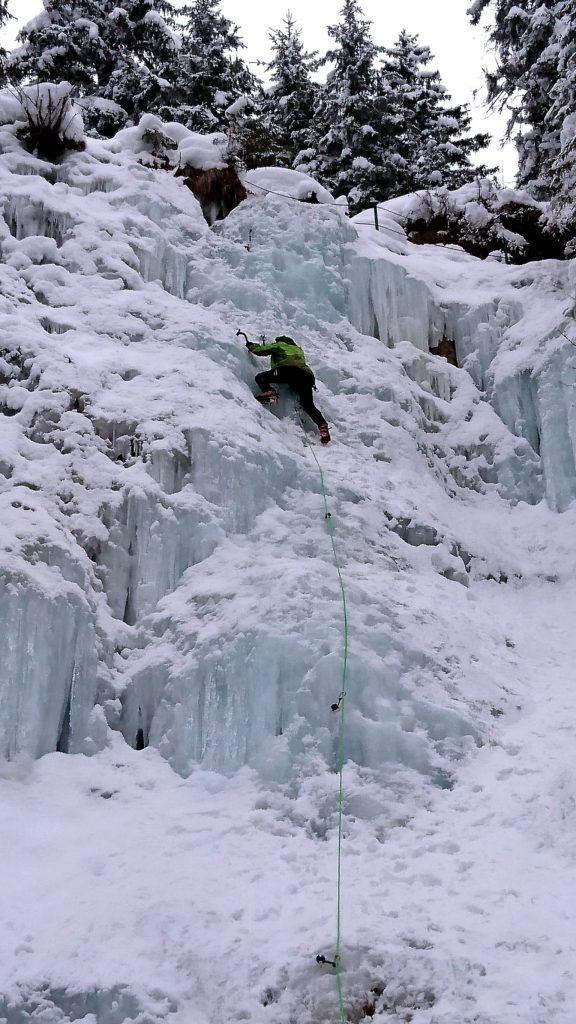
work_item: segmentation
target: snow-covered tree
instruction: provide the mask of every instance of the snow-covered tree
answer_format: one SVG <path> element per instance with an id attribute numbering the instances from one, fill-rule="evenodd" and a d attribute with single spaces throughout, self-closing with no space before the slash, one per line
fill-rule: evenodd
<path id="1" fill-rule="evenodd" d="M 191 129 L 199 131 L 212 131 L 226 128 L 228 124 L 226 110 L 244 96 L 252 96 L 256 87 L 256 79 L 238 53 L 244 46 L 241 40 L 238 27 L 221 13 L 219 0 L 196 0 L 191 4 L 180 9 L 179 14 L 184 20 L 180 28 L 181 44 L 177 59 L 174 64 L 175 85 L 162 112 L 164 117 L 183 122 Z"/>
<path id="2" fill-rule="evenodd" d="M 305 50 L 299 30 L 291 13 L 287 12 L 281 27 L 271 32 L 272 58 L 266 67 L 270 77 L 271 85 L 259 106 L 263 128 L 267 132 L 271 151 L 268 160 L 282 166 L 291 166 L 297 154 L 309 144 L 319 86 L 311 78 L 319 66 L 317 52 L 310 53 Z"/>
<path id="3" fill-rule="evenodd" d="M 103 98 L 118 104 L 125 110 L 132 121 L 137 121 L 143 113 L 157 112 L 173 88 L 172 73 L 178 51 L 178 38 L 172 30 L 174 11 L 170 0 L 122 0 L 122 6 L 118 6 L 115 0 L 106 0 L 111 9 L 107 15 L 113 26 L 109 50 L 110 57 L 114 58 L 114 64 L 106 69 L 108 77 L 103 93 Z"/>
<path id="4" fill-rule="evenodd" d="M 550 227 L 565 239 L 567 255 L 576 256 L 576 10 L 572 0 L 564 0 L 557 6 L 556 39 L 558 46 L 558 77 L 551 93 L 551 106 L 547 116 L 546 128 L 558 141 L 558 146 L 552 167 L 552 197 Z"/>
<path id="5" fill-rule="evenodd" d="M 382 77 L 392 95 L 396 121 L 398 150 L 406 162 L 400 190 L 405 192 L 442 185 L 455 188 L 487 173 L 487 169 L 473 166 L 469 156 L 488 144 L 489 136 L 482 134 L 470 135 L 470 114 L 466 105 L 451 106 L 449 93 L 442 83 L 440 74 L 429 67 L 432 57 L 430 49 L 420 44 L 417 37 L 402 31 L 394 46 L 387 50 L 382 69 Z"/>
<path id="6" fill-rule="evenodd" d="M 362 208 L 390 193 L 397 176 L 397 155 L 392 144 L 391 130 L 392 100 L 385 83 L 379 82 L 375 63 L 380 50 L 371 37 L 370 24 L 363 16 L 358 0 L 344 0 L 340 22 L 327 28 L 336 45 L 326 54 L 323 63 L 333 63 L 325 85 L 321 90 L 314 118 L 314 142 L 297 157 L 297 165 L 317 175 L 323 183 L 339 194 L 346 193 L 353 207 Z"/>
<path id="7" fill-rule="evenodd" d="M 0 0 L 0 28 L 4 25 L 11 16 L 8 11 L 7 0 Z M 6 50 L 2 47 L 0 47 L 0 84 L 5 83 L 5 72 Z"/>
<path id="8" fill-rule="evenodd" d="M 96 0 L 43 0 L 44 10 L 24 26 L 19 35 L 19 39 L 22 45 L 11 53 L 8 60 L 8 75 L 13 82 L 68 81 L 82 93 L 91 92 L 96 81 L 96 67 L 104 55 L 100 7 Z"/>
<path id="9" fill-rule="evenodd" d="M 124 0 L 121 7 L 113 0 L 43 0 L 44 11 L 24 27 L 19 37 L 22 45 L 9 56 L 7 73 L 13 82 L 68 81 L 84 99 L 86 124 L 108 133 L 128 122 L 137 120 L 142 113 L 158 110 L 172 86 L 168 76 L 177 51 L 177 40 L 170 27 L 174 13 L 170 0 Z"/>
<path id="10" fill-rule="evenodd" d="M 557 0 L 476 0 L 468 10 L 473 23 L 477 24 L 485 11 L 492 11 L 494 20 L 489 32 L 490 40 L 496 49 L 498 61 L 496 70 L 487 72 L 488 102 L 509 110 L 508 135 L 515 135 L 519 156 L 518 183 L 544 198 L 550 194 L 551 168 L 559 148 L 559 138 L 556 128 L 548 118 L 554 86 L 558 79 L 559 55 L 557 28 L 559 9 L 564 6 Z"/>

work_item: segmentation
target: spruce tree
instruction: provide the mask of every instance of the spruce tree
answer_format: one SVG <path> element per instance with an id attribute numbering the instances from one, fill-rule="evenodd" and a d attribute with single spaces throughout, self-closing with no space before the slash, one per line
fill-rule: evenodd
<path id="1" fill-rule="evenodd" d="M 96 79 L 96 67 L 104 58 L 105 49 L 102 31 L 100 7 L 96 0 L 43 0 L 44 10 L 23 27 L 18 37 L 22 45 L 9 55 L 7 66 L 8 74 L 12 82 L 56 82 L 67 81 L 82 94 L 92 92 Z"/>
<path id="2" fill-rule="evenodd" d="M 4 84 L 6 79 L 5 63 L 7 54 L 4 48 L 0 46 L 0 85 Z M 0 0 L 0 29 L 12 16 L 8 13 L 7 0 Z"/>
<path id="3" fill-rule="evenodd" d="M 493 10 L 494 21 L 488 34 L 498 54 L 498 65 L 495 71 L 487 73 L 488 102 L 509 110 L 508 136 L 515 135 L 519 156 L 518 184 L 530 188 L 539 196 L 545 199 L 550 193 L 551 169 L 559 148 L 559 138 L 548 118 L 554 86 L 558 79 L 558 62 L 559 50 L 556 36 L 558 12 L 562 5 L 556 0 L 476 0 L 468 10 L 473 24 L 478 23 L 484 11 Z"/>
<path id="4" fill-rule="evenodd" d="M 471 164 L 470 155 L 488 144 L 489 136 L 483 134 L 469 135 L 471 119 L 467 105 L 450 105 L 450 96 L 442 83 L 440 74 L 428 68 L 432 58 L 430 49 L 418 43 L 418 38 L 403 31 L 394 46 L 387 50 L 382 72 L 393 97 L 396 116 L 398 148 L 405 161 L 405 171 L 400 185 L 403 192 L 443 185 L 454 188 L 488 173 L 487 167 L 476 167 Z"/>
<path id="5" fill-rule="evenodd" d="M 572 0 L 564 0 L 558 4 L 555 37 L 558 47 L 558 77 L 551 94 L 551 106 L 547 116 L 546 130 L 559 141 L 552 166 L 552 179 L 551 183 L 552 197 L 550 227 L 566 239 L 566 255 L 576 257 L 576 11 Z"/>
<path id="6" fill-rule="evenodd" d="M 124 124 L 137 121 L 142 112 L 157 111 L 172 86 L 168 77 L 178 45 L 170 26 L 173 20 L 173 9 L 169 0 L 124 0 L 121 7 L 113 0 L 43 0 L 44 11 L 23 28 L 19 37 L 22 45 L 9 56 L 8 69 L 9 78 L 15 82 L 69 81 L 83 99 L 87 124 L 108 135 Z"/>
<path id="7" fill-rule="evenodd" d="M 172 28 L 174 24 L 174 10 L 170 0 L 123 0 L 120 7 L 115 0 L 106 0 L 106 11 L 110 25 L 107 34 L 107 63 L 98 70 L 99 89 L 97 94 L 101 99 L 111 101 L 125 111 L 130 121 L 135 124 L 143 113 L 158 113 L 174 88 L 175 68 L 179 42 Z"/>
<path id="8" fill-rule="evenodd" d="M 225 129 L 228 125 L 226 110 L 243 96 L 253 94 L 257 81 L 237 52 L 243 48 L 238 27 L 220 12 L 220 0 L 196 0 L 192 4 L 181 8 L 179 14 L 185 19 L 181 27 L 181 46 L 174 65 L 175 84 L 161 114 L 166 118 L 180 121 L 192 130 L 203 132 Z"/>
<path id="9" fill-rule="evenodd" d="M 391 136 L 391 99 L 385 83 L 379 82 L 375 62 L 380 51 L 371 38 L 370 23 L 364 19 L 358 0 L 344 0 L 339 23 L 327 29 L 336 45 L 326 55 L 322 63 L 330 62 L 334 65 L 320 94 L 314 121 L 315 138 L 312 146 L 301 154 L 297 165 L 317 175 L 321 181 L 338 194 L 346 193 L 353 209 L 360 209 L 390 193 L 397 176 L 396 155 Z"/>
<path id="10" fill-rule="evenodd" d="M 273 162 L 278 165 L 291 167 L 298 153 L 309 145 L 311 138 L 311 130 L 319 87 L 312 79 L 312 74 L 319 68 L 318 53 L 305 51 L 300 34 L 291 13 L 287 12 L 281 27 L 271 32 L 272 58 L 266 66 L 272 84 L 260 104 L 260 115 L 263 127 L 268 135 L 270 150 L 266 162 Z"/>

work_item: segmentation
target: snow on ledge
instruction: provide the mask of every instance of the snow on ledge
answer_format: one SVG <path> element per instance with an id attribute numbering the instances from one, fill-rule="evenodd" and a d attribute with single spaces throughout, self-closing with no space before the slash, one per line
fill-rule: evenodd
<path id="1" fill-rule="evenodd" d="M 164 136 L 174 144 L 175 148 L 174 162 L 181 166 L 188 166 L 199 170 L 222 169 L 228 166 L 229 162 L 226 157 L 228 142 L 227 136 L 223 133 L 202 134 L 193 132 L 177 122 L 165 122 L 154 115 L 148 114 L 143 116 L 137 126 L 121 129 L 108 144 L 112 152 L 129 151 L 140 153 L 149 151 L 149 143 L 146 137 L 155 132 Z"/>
<path id="2" fill-rule="evenodd" d="M 248 191 L 255 195 L 261 195 L 267 193 L 274 193 L 302 201 L 310 201 L 314 193 L 319 203 L 332 205 L 336 202 L 333 195 L 308 174 L 287 168 L 271 167 L 263 167 L 250 170 L 240 177 L 242 182 Z"/>

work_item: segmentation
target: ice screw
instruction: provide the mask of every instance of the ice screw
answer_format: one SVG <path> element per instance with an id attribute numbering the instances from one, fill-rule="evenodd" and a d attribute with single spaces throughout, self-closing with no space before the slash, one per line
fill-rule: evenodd
<path id="1" fill-rule="evenodd" d="M 339 696 L 337 703 L 333 703 L 331 706 L 331 710 L 336 712 L 340 710 L 342 700 L 346 696 L 346 692 L 342 692 Z"/>
<path id="2" fill-rule="evenodd" d="M 327 959 L 322 955 L 318 954 L 316 958 L 316 962 L 320 965 L 327 965 L 331 966 L 335 968 L 337 967 L 337 960 L 332 961 Z"/>

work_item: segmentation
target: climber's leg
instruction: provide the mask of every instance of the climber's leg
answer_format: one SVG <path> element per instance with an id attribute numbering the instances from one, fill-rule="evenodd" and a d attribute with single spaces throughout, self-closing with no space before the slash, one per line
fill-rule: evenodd
<path id="1" fill-rule="evenodd" d="M 261 394 L 256 396 L 257 400 L 265 403 L 277 401 L 278 393 L 271 385 L 276 376 L 276 371 L 270 370 L 259 372 L 255 377 L 256 383 L 261 390 Z"/>
<path id="2" fill-rule="evenodd" d="M 327 423 L 323 415 L 314 403 L 313 396 L 313 386 L 308 374 L 302 374 L 298 383 L 294 387 L 298 396 L 300 403 L 302 409 L 313 421 L 319 428 L 322 444 L 327 444 L 330 440 L 330 436 Z"/>

